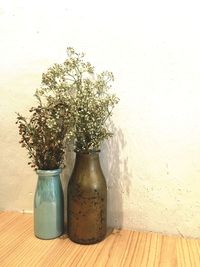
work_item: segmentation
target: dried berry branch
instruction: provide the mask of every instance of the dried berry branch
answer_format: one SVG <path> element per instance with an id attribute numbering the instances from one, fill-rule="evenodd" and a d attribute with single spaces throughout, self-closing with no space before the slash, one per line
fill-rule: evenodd
<path id="1" fill-rule="evenodd" d="M 21 136 L 20 144 L 28 150 L 29 157 L 31 161 L 29 163 L 33 168 L 47 170 L 55 169 L 59 168 L 63 166 L 64 152 L 65 152 L 66 142 L 70 137 L 68 134 L 68 130 L 71 126 L 70 127 L 71 119 L 71 115 L 67 108 L 66 103 L 59 102 L 49 103 L 46 105 L 42 105 L 42 102 L 39 96 L 37 95 L 39 105 L 30 109 L 31 116 L 28 120 L 17 112 L 17 122 L 19 129 L 19 133 Z"/>

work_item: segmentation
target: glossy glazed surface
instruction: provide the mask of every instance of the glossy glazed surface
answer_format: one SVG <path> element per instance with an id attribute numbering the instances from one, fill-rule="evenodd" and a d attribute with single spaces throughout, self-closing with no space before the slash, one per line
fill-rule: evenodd
<path id="1" fill-rule="evenodd" d="M 63 192 L 61 183 L 60 179 L 60 175 L 61 169 L 55 170 L 37 170 L 38 176 L 38 180 L 36 189 L 35 193 L 34 204 L 34 230 L 35 234 L 38 238 L 45 239 L 50 239 L 55 238 L 59 236 L 63 233 L 64 224 L 63 207 Z"/>

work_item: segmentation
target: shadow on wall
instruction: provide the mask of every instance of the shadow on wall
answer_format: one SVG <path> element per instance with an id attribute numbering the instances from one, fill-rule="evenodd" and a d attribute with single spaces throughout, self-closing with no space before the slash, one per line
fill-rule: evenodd
<path id="1" fill-rule="evenodd" d="M 67 189 L 69 180 L 72 173 L 73 167 L 74 167 L 75 157 L 75 153 L 72 151 L 66 151 L 65 156 L 65 166 L 66 166 L 63 170 L 61 175 L 61 179 L 63 188 L 64 198 L 64 218 L 65 226 L 67 223 Z"/>
<path id="2" fill-rule="evenodd" d="M 108 195 L 108 212 L 107 210 L 108 218 L 108 227 L 123 228 L 123 198 L 128 197 L 129 193 L 130 183 L 131 183 L 128 171 L 128 158 L 124 158 L 123 151 L 126 145 L 126 142 L 122 131 L 120 128 L 116 128 L 113 123 L 110 128 L 114 135 L 114 136 L 107 141 L 102 145 L 101 160 L 101 164 L 103 172 L 107 181 Z"/>

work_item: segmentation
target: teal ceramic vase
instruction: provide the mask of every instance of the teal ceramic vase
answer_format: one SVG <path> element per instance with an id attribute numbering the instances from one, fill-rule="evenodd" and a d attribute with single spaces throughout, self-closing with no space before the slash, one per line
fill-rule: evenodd
<path id="1" fill-rule="evenodd" d="M 38 178 L 37 185 L 35 193 L 34 202 L 34 230 L 35 236 L 41 239 L 52 239 L 62 235 L 64 228 L 64 207 L 63 192 L 61 183 L 60 178 L 61 169 L 54 170 L 37 170 Z"/>

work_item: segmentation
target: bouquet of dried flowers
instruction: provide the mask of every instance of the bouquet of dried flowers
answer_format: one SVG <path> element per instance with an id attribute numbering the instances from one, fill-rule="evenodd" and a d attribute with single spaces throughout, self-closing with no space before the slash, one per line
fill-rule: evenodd
<path id="1" fill-rule="evenodd" d="M 64 167 L 63 166 L 64 155 L 67 139 L 69 136 L 67 134 L 70 127 L 71 119 L 71 113 L 70 113 L 66 102 L 58 101 L 49 102 L 45 104 L 43 104 L 40 97 L 36 94 L 38 101 L 38 107 L 33 107 L 29 110 L 31 114 L 30 118 L 28 119 L 18 113 L 17 114 L 17 120 L 16 122 L 19 126 L 19 133 L 21 136 L 20 144 L 27 149 L 30 160 L 31 161 L 27 163 L 33 168 L 43 170 L 51 170 Z"/>
<path id="2" fill-rule="evenodd" d="M 114 79 L 112 72 L 105 71 L 99 74 L 95 74 L 93 66 L 88 62 L 84 60 L 84 54 L 75 52 L 74 48 L 68 48 L 67 51 L 68 57 L 63 64 L 54 64 L 42 77 L 42 86 L 38 93 L 40 95 L 46 97 L 47 101 L 51 100 L 53 98 L 58 100 L 62 98 L 66 102 L 70 103 L 73 116 L 74 125 L 71 129 L 70 133 L 74 138 L 74 145 L 75 151 L 88 153 L 100 149 L 100 145 L 104 139 L 105 139 L 113 135 L 109 130 L 108 123 L 109 119 L 112 114 L 112 110 L 119 100 L 115 95 L 110 93 L 111 84 Z"/>
<path id="3" fill-rule="evenodd" d="M 119 100 L 115 95 L 110 93 L 111 84 L 114 79 L 112 72 L 105 71 L 99 74 L 95 74 L 93 66 L 88 62 L 84 60 L 84 54 L 75 52 L 73 48 L 67 48 L 68 58 L 61 64 L 55 64 L 47 70 L 47 72 L 43 73 L 41 87 L 37 89 L 35 95 L 38 101 L 38 106 L 30 109 L 31 115 L 29 119 L 17 113 L 17 124 L 19 124 L 19 133 L 21 136 L 20 144 L 28 150 L 30 161 L 28 164 L 37 169 L 48 170 L 59 168 L 63 166 L 64 154 L 66 145 L 72 140 L 75 151 L 88 153 L 99 150 L 103 140 L 113 135 L 109 130 L 108 120 L 112 114 L 112 110 Z"/>

